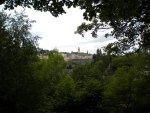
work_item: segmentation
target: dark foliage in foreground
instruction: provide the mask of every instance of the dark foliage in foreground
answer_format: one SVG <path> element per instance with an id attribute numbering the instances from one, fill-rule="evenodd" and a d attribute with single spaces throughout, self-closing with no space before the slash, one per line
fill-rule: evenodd
<path id="1" fill-rule="evenodd" d="M 29 31 L 31 27 L 31 21 L 23 13 L 17 14 L 13 17 L 8 17 L 5 13 L 1 12 L 0 15 L 0 112 L 3 113 L 97 113 L 143 113 L 150 112 L 150 107 L 149 109 L 150 101 L 150 55 L 148 49 L 144 50 L 144 49 L 138 53 L 121 55 L 117 54 L 113 54 L 115 49 L 108 46 L 106 49 L 107 54 L 102 54 L 101 50 L 97 50 L 97 54 L 93 58 L 93 62 L 84 65 L 76 66 L 70 74 L 65 71 L 66 63 L 61 54 L 56 51 L 51 51 L 48 56 L 48 59 L 39 59 L 37 52 L 37 37 L 32 36 Z"/>

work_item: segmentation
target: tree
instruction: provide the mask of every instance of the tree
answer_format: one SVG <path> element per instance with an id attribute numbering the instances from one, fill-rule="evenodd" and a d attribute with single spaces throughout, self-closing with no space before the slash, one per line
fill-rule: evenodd
<path id="1" fill-rule="evenodd" d="M 102 106 L 103 99 L 102 95 L 103 91 L 104 79 L 105 78 L 104 75 L 106 67 L 104 67 L 108 64 L 105 64 L 105 61 L 101 60 L 105 58 L 100 57 L 102 58 L 100 59 L 99 59 L 94 62 L 87 64 L 79 66 L 74 68 L 72 73 L 72 77 L 76 85 L 76 91 L 73 104 L 71 108 L 72 108 L 72 111 L 70 112 L 79 113 L 88 113 L 103 112 L 103 104 Z"/>
<path id="2" fill-rule="evenodd" d="M 148 0 L 126 0 L 128 1 L 122 0 L 89 0 L 85 1 L 83 0 L 79 0 L 78 5 L 82 8 L 80 9 L 85 9 L 84 16 L 85 20 L 89 20 L 93 21 L 89 24 L 83 23 L 78 27 L 77 32 L 78 33 L 82 35 L 89 30 L 93 31 L 91 33 L 93 37 L 97 37 L 97 33 L 102 29 L 113 29 L 111 33 L 104 36 L 114 36 L 119 41 L 114 43 L 114 46 L 117 46 L 121 51 L 122 52 L 130 49 L 131 48 L 133 49 L 135 45 L 139 46 L 138 50 L 149 50 L 149 44 L 150 46 L 149 39 L 149 27 L 150 23 L 149 17 L 150 13 L 150 1 Z"/>
<path id="3" fill-rule="evenodd" d="M 48 55 L 48 59 L 43 59 L 43 64 L 44 62 L 43 66 L 40 71 L 42 72 L 42 75 L 40 76 L 46 76 L 47 78 L 48 79 L 52 81 L 50 83 L 52 84 L 49 86 L 54 86 L 58 83 L 60 78 L 61 78 L 61 76 L 65 74 L 66 61 L 65 63 L 63 56 L 59 53 L 56 51 L 50 51 L 50 53 Z"/>
<path id="4" fill-rule="evenodd" d="M 91 78 L 89 79 L 85 81 L 84 82 L 83 80 L 84 84 L 82 87 L 78 88 L 75 94 L 75 97 L 73 105 L 72 110 L 71 112 L 76 113 L 90 113 L 101 112 L 103 111 L 102 104 L 102 100 L 103 86 L 101 82 L 100 81 L 93 78 Z"/>
<path id="5" fill-rule="evenodd" d="M 64 105 L 66 103 L 63 103 L 63 98 L 61 101 L 61 94 L 65 93 L 66 95 L 63 95 L 67 97 L 66 90 L 67 91 L 69 90 L 65 89 L 73 86 L 66 86 L 66 84 L 68 84 L 72 85 L 72 82 L 68 80 L 71 80 L 67 74 L 66 76 L 65 70 L 66 66 L 66 62 L 64 60 L 63 56 L 57 51 L 50 51 L 48 54 L 48 59 L 41 59 L 37 62 L 35 64 L 35 75 L 38 79 L 41 84 L 43 94 L 42 92 L 42 94 L 44 98 L 44 103 L 40 106 L 42 106 L 40 110 L 45 113 L 50 112 L 55 112 L 59 110 L 58 106 L 60 107 Z M 61 102 L 59 103 L 58 101 L 57 103 L 57 99 Z M 67 99 L 65 100 L 64 98 L 64 101 L 68 101 Z M 54 108 L 57 107 L 57 109 Z M 64 89 L 64 93 L 63 91 Z"/>
<path id="6" fill-rule="evenodd" d="M 32 7 L 36 10 L 46 11 L 50 11 L 53 16 L 57 16 L 61 14 L 65 13 L 64 6 L 66 6 L 69 8 L 72 6 L 77 7 L 75 6 L 79 6 L 80 8 L 85 10 L 83 14 L 84 19 L 92 21 L 91 24 L 88 24 L 84 23 L 80 26 L 78 27 L 77 32 L 78 33 L 83 35 L 85 31 L 92 30 L 92 35 L 93 37 L 97 37 L 97 32 L 102 29 L 108 29 L 112 28 L 113 29 L 111 33 L 106 35 L 107 36 L 111 35 L 118 39 L 118 43 L 120 44 L 115 45 L 120 48 L 123 52 L 131 48 L 134 48 L 135 44 L 139 46 L 139 50 L 145 51 L 149 50 L 150 46 L 149 37 L 150 30 L 149 32 L 149 24 L 150 1 L 148 0 L 126 0 L 128 1 L 122 0 L 85 0 L 59 0 L 61 1 L 55 0 L 41 0 L 43 1 L 33 0 L 34 1 L 27 0 L 21 1 L 23 0 L 2 0 L 0 4 L 5 4 L 5 8 L 13 9 L 15 7 L 19 5 L 21 6 L 28 7 Z"/>
<path id="7" fill-rule="evenodd" d="M 7 16 L 4 12 L 0 12 L 0 102 L 1 100 L 0 107 L 0 112 L 7 113 L 24 113 L 28 112 L 29 113 L 38 112 L 38 110 L 42 100 L 39 95 L 41 94 L 40 91 L 38 83 L 33 75 L 33 64 L 37 61 L 36 46 L 36 37 L 32 36 L 29 31 L 31 27 L 31 22 L 23 13 L 19 14 L 17 13 L 16 12 L 15 17 L 8 15 Z"/>
<path id="8" fill-rule="evenodd" d="M 75 84 L 73 80 L 70 75 L 69 75 L 65 74 L 67 75 L 62 75 L 59 82 L 56 87 L 56 89 L 53 100 L 54 100 L 53 105 L 54 106 L 52 110 L 52 112 L 57 112 L 66 113 L 70 113 L 71 111 L 71 107 L 74 101 L 75 89 Z"/>
<path id="9" fill-rule="evenodd" d="M 59 0 L 61 1 L 55 0 L 31 0 L 33 1 L 27 0 L 1 0 L 0 3 L 0 4 L 4 4 L 5 5 L 5 9 L 13 9 L 18 6 L 28 7 L 29 8 L 33 7 L 36 10 L 45 11 L 49 11 L 52 15 L 57 17 L 59 15 L 65 13 L 64 6 L 67 6 L 69 9 L 73 4 L 74 3 L 70 0 Z"/>
<path id="10" fill-rule="evenodd" d="M 105 109 L 109 112 L 121 112 L 125 113 L 130 112 L 134 113 L 138 112 L 140 113 L 147 112 L 150 110 L 148 106 L 149 104 L 149 92 L 148 94 L 149 89 L 148 87 L 150 84 L 148 83 L 149 79 L 148 80 L 149 73 L 145 73 L 145 71 L 147 72 L 145 67 L 150 67 L 148 66 L 149 62 L 148 59 L 149 59 L 147 55 L 133 55 L 128 58 L 124 57 L 116 58 L 113 62 L 116 66 L 117 68 L 114 74 L 108 83 L 106 84 L 104 92 L 104 107 L 106 107 Z"/>
<path id="11" fill-rule="evenodd" d="M 32 7 L 36 10 L 46 11 L 50 11 L 53 16 L 57 16 L 61 14 L 65 13 L 64 6 L 66 6 L 69 8 L 72 6 L 77 7 L 75 6 L 79 6 L 80 8 L 85 10 L 83 14 L 84 19 L 92 21 L 91 24 L 88 24 L 84 23 L 80 26 L 78 27 L 77 32 L 78 33 L 83 35 L 85 31 L 92 30 L 92 35 L 93 37 L 97 37 L 97 32 L 102 29 L 108 29 L 112 28 L 113 29 L 111 33 L 106 35 L 107 36 L 111 35 L 118 39 L 119 43 L 118 45 L 114 44 L 120 48 L 125 48 L 121 51 L 125 51 L 137 45 L 139 46 L 139 50 L 149 50 L 150 46 L 149 37 L 150 30 L 149 32 L 149 24 L 150 1 L 148 0 L 126 0 L 128 1 L 122 0 L 118 0 L 120 1 L 114 0 L 72 0 L 59 0 L 61 1 L 55 0 L 41 0 L 43 1 L 33 0 L 34 1 L 27 0 L 21 1 L 23 0 L 1 0 L 0 4 L 5 4 L 5 8 L 13 9 L 15 7 L 19 5 L 21 6 L 28 7 Z"/>

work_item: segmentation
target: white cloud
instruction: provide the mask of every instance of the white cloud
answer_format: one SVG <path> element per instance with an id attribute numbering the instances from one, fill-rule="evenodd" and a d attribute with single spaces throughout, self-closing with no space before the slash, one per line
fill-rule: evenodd
<path id="1" fill-rule="evenodd" d="M 80 47 L 81 51 L 86 52 L 87 50 L 91 53 L 97 52 L 96 51 L 96 49 L 101 47 L 105 45 L 110 42 L 114 41 L 114 39 L 112 38 L 104 38 L 104 34 L 107 32 L 104 32 L 100 33 L 99 38 L 96 39 L 91 37 L 91 35 L 87 34 L 84 38 L 79 35 L 75 34 L 74 33 L 74 32 L 79 25 L 84 21 L 82 14 L 84 12 L 77 8 L 77 9 L 72 8 L 68 10 L 67 9 L 67 14 L 60 15 L 60 16 L 56 18 L 52 16 L 49 12 L 45 12 L 35 11 L 36 10 L 26 8 L 26 14 L 28 15 L 30 19 L 35 20 L 36 20 L 36 23 L 34 23 L 32 28 L 31 31 L 34 34 L 38 35 L 43 38 L 40 40 L 39 41 L 39 46 L 42 48 L 52 50 L 50 49 L 56 48 L 60 50 L 61 51 L 65 51 L 69 52 L 73 51 L 77 51 L 78 47 Z M 23 10 L 21 9 L 23 8 L 19 7 L 18 6 L 17 11 Z"/>

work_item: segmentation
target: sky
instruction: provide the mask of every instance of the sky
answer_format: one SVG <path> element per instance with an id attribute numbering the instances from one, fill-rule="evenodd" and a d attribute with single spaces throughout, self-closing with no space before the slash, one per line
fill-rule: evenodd
<path id="1" fill-rule="evenodd" d="M 44 49 L 51 50 L 56 48 L 61 52 L 69 52 L 74 51 L 75 53 L 78 49 L 78 47 L 80 47 L 80 51 L 83 52 L 95 53 L 97 49 L 102 47 L 106 45 L 111 42 L 115 41 L 115 39 L 111 37 L 109 38 L 105 38 L 104 36 L 106 32 L 108 32 L 109 31 L 99 33 L 99 37 L 97 38 L 92 38 L 89 32 L 83 37 L 78 34 L 76 34 L 74 33 L 79 25 L 83 22 L 85 22 L 82 15 L 83 13 L 83 11 L 77 8 L 75 9 L 76 8 L 67 9 L 66 12 L 68 13 L 59 16 L 58 18 L 54 17 L 48 12 L 44 12 L 36 11 L 33 9 L 26 8 L 25 11 L 29 18 L 36 21 L 36 23 L 33 23 L 31 31 L 34 35 L 38 35 L 38 36 L 42 37 L 39 41 L 39 47 Z M 15 10 L 19 11 L 24 10 L 20 7 L 19 7 Z"/>

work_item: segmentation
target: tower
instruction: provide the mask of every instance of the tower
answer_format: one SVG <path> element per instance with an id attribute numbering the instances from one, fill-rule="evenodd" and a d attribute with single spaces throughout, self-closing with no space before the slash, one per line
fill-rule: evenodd
<path id="1" fill-rule="evenodd" d="M 78 53 L 80 53 L 80 47 L 78 47 Z"/>

